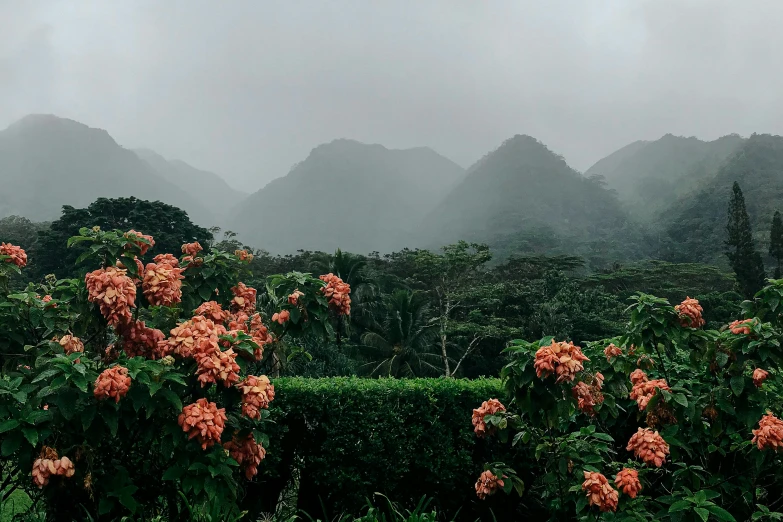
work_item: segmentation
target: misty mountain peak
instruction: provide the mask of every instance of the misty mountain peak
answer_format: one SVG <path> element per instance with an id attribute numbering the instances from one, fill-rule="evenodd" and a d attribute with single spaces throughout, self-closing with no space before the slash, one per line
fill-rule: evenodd
<path id="1" fill-rule="evenodd" d="M 24 135 L 29 137 L 40 136 L 69 136 L 75 138 L 84 138 L 109 144 L 117 145 L 115 141 L 106 130 L 92 127 L 76 121 L 51 114 L 30 114 L 9 125 L 6 131 L 17 135 Z"/>

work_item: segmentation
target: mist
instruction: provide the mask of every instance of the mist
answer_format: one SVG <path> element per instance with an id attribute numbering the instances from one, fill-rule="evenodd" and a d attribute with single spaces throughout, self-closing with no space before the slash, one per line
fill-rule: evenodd
<path id="1" fill-rule="evenodd" d="M 710 139 L 729 133 L 783 133 L 783 106 L 773 99 L 783 87 L 783 75 L 772 56 L 783 42 L 779 27 L 783 4 L 768 2 L 693 1 L 523 2 L 385 2 L 338 1 L 326 3 L 236 2 L 221 5 L 202 1 L 24 2 L 0 0 L 0 129 L 29 113 L 51 113 L 108 130 L 124 148 L 147 147 L 219 174 L 235 187 L 250 193 L 281 176 L 318 144 L 343 137 L 394 148 L 428 146 L 465 167 L 515 133 L 534 135 L 579 171 L 632 140 L 657 138 L 666 133 Z"/>

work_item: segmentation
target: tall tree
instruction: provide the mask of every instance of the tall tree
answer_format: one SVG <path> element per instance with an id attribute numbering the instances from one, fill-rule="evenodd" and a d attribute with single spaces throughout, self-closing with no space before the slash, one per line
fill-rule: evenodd
<path id="1" fill-rule="evenodd" d="M 772 221 L 770 236 L 770 241 L 769 254 L 775 258 L 777 262 L 777 266 L 774 273 L 774 279 L 780 279 L 781 275 L 781 258 L 783 258 L 783 222 L 779 211 L 775 211 Z"/>
<path id="2" fill-rule="evenodd" d="M 726 254 L 734 271 L 743 294 L 748 298 L 752 297 L 756 292 L 762 288 L 765 282 L 765 275 L 762 258 L 759 252 L 755 249 L 749 217 L 746 208 L 744 196 L 736 180 L 733 185 L 733 192 L 729 203 L 727 228 Z"/>

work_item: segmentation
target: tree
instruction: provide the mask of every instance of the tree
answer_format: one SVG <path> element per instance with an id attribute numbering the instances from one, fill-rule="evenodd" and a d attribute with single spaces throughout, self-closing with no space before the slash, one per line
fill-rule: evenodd
<path id="1" fill-rule="evenodd" d="M 746 208 L 743 194 L 736 180 L 733 186 L 733 193 L 729 203 L 727 229 L 728 238 L 725 244 L 727 248 L 726 254 L 736 275 L 742 293 L 749 298 L 762 288 L 765 282 L 765 275 L 762 258 L 759 252 L 755 249 L 749 217 Z"/>
<path id="2" fill-rule="evenodd" d="M 382 321 L 362 336 L 363 349 L 373 359 L 365 366 L 371 375 L 386 375 L 392 377 L 416 377 L 440 372 L 438 366 L 429 362 L 430 358 L 437 361 L 437 355 L 428 352 L 432 344 L 433 332 L 427 320 L 427 304 L 421 293 L 404 290 L 398 290 L 385 297 L 386 312 Z"/>
<path id="3" fill-rule="evenodd" d="M 783 258 L 783 222 L 779 211 L 775 211 L 772 221 L 770 236 L 770 241 L 769 254 L 775 258 L 777 262 L 777 266 L 774 273 L 774 278 L 778 280 L 781 276 L 781 258 Z"/>
<path id="4" fill-rule="evenodd" d="M 212 239 L 212 235 L 208 230 L 192 223 L 186 212 L 176 207 L 158 201 L 152 202 L 132 197 L 128 198 L 99 198 L 84 209 L 78 209 L 66 205 L 60 218 L 52 223 L 49 229 L 40 233 L 38 242 L 32 252 L 31 259 L 39 277 L 45 274 L 52 273 L 60 277 L 71 276 L 80 268 L 74 266 L 78 257 L 86 250 L 86 246 L 76 245 L 71 248 L 66 247 L 67 238 L 77 235 L 82 227 L 91 228 L 97 226 L 104 230 L 118 229 L 127 231 L 132 229 L 154 237 L 155 245 L 151 250 L 151 254 L 179 252 L 182 244 L 197 241 L 206 247 Z"/>

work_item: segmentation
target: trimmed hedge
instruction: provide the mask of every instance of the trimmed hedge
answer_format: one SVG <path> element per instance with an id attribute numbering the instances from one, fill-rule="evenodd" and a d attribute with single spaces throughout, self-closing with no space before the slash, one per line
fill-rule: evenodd
<path id="1" fill-rule="evenodd" d="M 271 417 L 276 423 L 267 425 L 270 438 L 269 453 L 258 476 L 260 481 L 248 486 L 243 508 L 255 513 L 273 511 L 282 491 L 290 491 L 291 483 L 298 483 L 297 508 L 315 516 L 330 518 L 341 513 L 358 513 L 375 492 L 380 492 L 396 502 L 413 505 L 424 495 L 432 497 L 439 512 L 452 516 L 459 510 L 461 518 L 474 520 L 487 514 L 490 507 L 496 516 L 513 509 L 513 496 L 498 495 L 486 502 L 478 502 L 473 485 L 485 462 L 510 457 L 502 444 L 488 444 L 474 436 L 471 421 L 472 410 L 490 397 L 503 397 L 499 379 L 464 380 L 444 379 L 279 378 L 275 380 L 276 397 L 272 404 Z"/>

